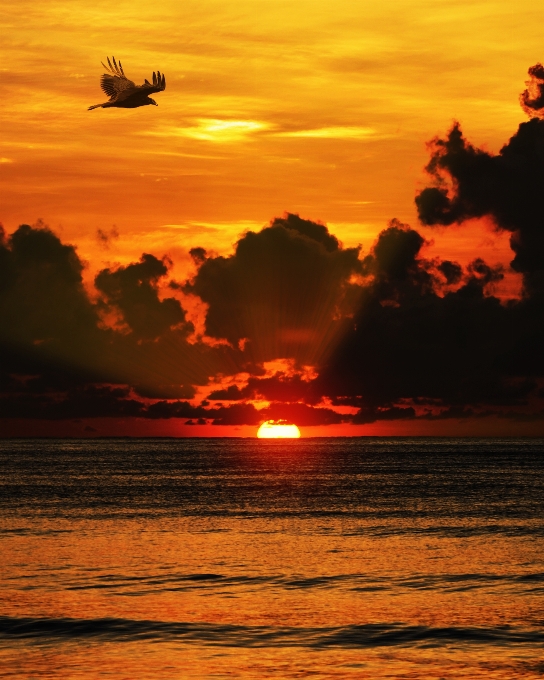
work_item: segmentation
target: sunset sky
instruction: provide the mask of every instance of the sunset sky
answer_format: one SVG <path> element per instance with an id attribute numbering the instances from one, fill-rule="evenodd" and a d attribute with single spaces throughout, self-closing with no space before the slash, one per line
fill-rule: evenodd
<path id="1" fill-rule="evenodd" d="M 380 253 L 391 246 L 378 235 L 386 229 L 401 250 L 421 235 L 406 271 L 441 271 L 439 261 L 457 262 L 465 273 L 443 284 L 417 283 L 420 297 L 433 285 L 437 303 L 479 277 L 487 311 L 492 295 L 500 308 L 489 322 L 489 333 L 517 322 L 501 318 L 509 300 L 533 295 L 541 264 L 511 267 L 510 237 L 520 226 L 488 203 L 466 206 L 450 220 L 416 207 L 415 196 L 440 180 L 425 173 L 437 136 L 444 140 L 457 120 L 465 140 L 493 158 L 528 118 L 518 104 L 529 67 L 544 59 L 541 28 L 544 10 L 533 2 L 383 0 L 379 2 L 277 0 L 116 2 L 8 0 L 3 6 L 2 105 L 0 109 L 0 218 L 6 233 L 6 292 L 0 306 L 5 320 L 0 390 L 5 434 L 55 434 L 252 435 L 260 419 L 284 417 L 300 425 L 303 434 L 533 434 L 544 431 L 541 365 L 511 359 L 524 342 L 537 347 L 542 329 L 528 321 L 523 335 L 497 350 L 493 378 L 486 372 L 488 388 L 441 391 L 429 382 L 398 382 L 388 368 L 371 383 L 397 386 L 368 396 L 366 378 L 356 386 L 335 382 L 350 354 L 385 346 L 383 338 L 368 348 L 357 339 L 369 285 L 381 309 L 403 308 L 402 292 L 377 292 L 381 280 L 391 286 L 392 275 Z M 166 91 L 155 95 L 158 107 L 86 110 L 107 99 L 98 85 L 106 56 L 120 58 L 127 76 L 139 85 L 157 69 L 166 75 Z M 17 240 L 9 239 L 22 223 L 34 226 Z M 511 392 L 495 393 L 495 378 Z M 455 164 L 446 163 L 444 172 L 455 175 Z M 532 319 L 540 308 L 518 313 Z M 71 275 L 50 273 L 71 266 Z M 479 257 L 489 270 L 470 264 Z"/>

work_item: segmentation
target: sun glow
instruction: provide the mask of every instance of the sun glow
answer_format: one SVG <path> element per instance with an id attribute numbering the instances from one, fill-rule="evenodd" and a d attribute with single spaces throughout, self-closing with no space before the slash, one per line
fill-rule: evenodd
<path id="1" fill-rule="evenodd" d="M 301 435 L 298 427 L 294 424 L 287 423 L 287 421 L 279 420 L 278 421 L 270 420 L 263 423 L 260 427 L 257 434 L 257 438 L 300 438 Z"/>

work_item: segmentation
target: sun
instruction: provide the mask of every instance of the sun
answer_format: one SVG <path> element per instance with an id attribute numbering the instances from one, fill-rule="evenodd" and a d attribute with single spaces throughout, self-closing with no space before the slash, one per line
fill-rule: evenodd
<path id="1" fill-rule="evenodd" d="M 260 427 L 257 434 L 257 438 L 300 438 L 301 434 L 299 428 L 294 424 L 289 423 L 284 420 L 267 420 Z"/>

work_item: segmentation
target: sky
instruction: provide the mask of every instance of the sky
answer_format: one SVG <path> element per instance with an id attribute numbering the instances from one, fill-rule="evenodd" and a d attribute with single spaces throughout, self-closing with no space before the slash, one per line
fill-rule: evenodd
<path id="1" fill-rule="evenodd" d="M 388 0 L 380 2 L 252 0 L 183 2 L 31 2 L 3 3 L 0 130 L 0 219 L 6 232 L 0 256 L 4 274 L 0 295 L 4 360 L 0 372 L 1 429 L 7 434 L 252 436 L 262 420 L 281 418 L 296 422 L 304 435 L 379 434 L 539 434 L 544 430 L 539 326 L 541 217 L 535 196 L 544 170 L 532 151 L 540 146 L 539 104 L 524 113 L 519 102 L 530 68 L 543 58 L 540 31 L 544 10 L 533 3 Z M 159 107 L 86 110 L 107 99 L 99 85 L 106 56 L 120 58 L 127 76 L 139 84 L 159 69 L 166 77 L 166 90 L 154 96 Z M 506 155 L 499 152 L 516 135 L 517 141 Z M 520 152 L 531 171 L 519 166 Z"/>

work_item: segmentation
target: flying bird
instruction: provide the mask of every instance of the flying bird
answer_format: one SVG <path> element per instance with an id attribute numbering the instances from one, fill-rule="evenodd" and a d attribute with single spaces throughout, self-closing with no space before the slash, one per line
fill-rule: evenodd
<path id="1" fill-rule="evenodd" d="M 157 105 L 156 101 L 148 95 L 165 90 L 165 76 L 158 71 L 153 73 L 153 83 L 150 83 L 146 78 L 144 84 L 138 86 L 132 81 L 125 76 L 121 63 L 118 64 L 113 56 L 113 66 L 108 56 L 107 60 L 109 67 L 102 62 L 102 64 L 110 73 L 103 74 L 101 78 L 101 89 L 111 98 L 107 102 L 91 106 L 88 109 L 116 107 L 125 108 L 135 108 L 147 105 Z"/>

